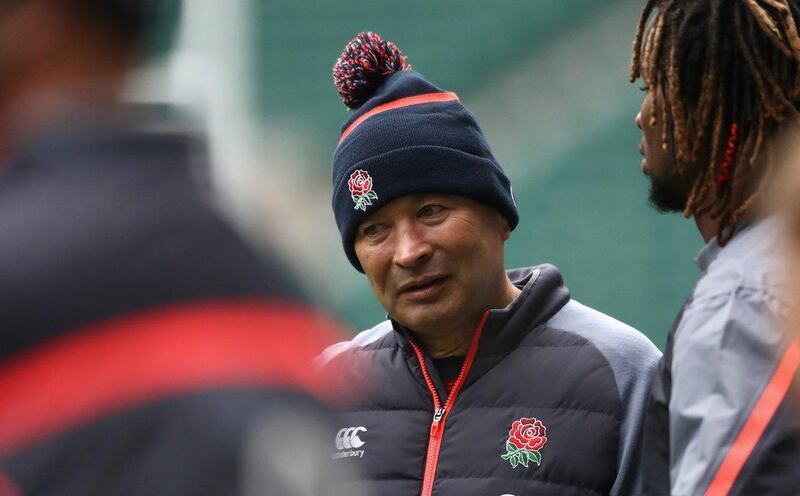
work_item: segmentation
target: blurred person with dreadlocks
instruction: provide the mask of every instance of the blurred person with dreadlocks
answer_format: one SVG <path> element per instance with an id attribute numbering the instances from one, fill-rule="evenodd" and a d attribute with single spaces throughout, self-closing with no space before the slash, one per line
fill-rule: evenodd
<path id="1" fill-rule="evenodd" d="M 646 494 L 797 494 L 800 489 L 800 442 L 797 416 L 792 416 L 786 395 L 796 361 L 778 322 L 789 310 L 781 276 L 785 269 L 776 254 L 777 226 L 756 207 L 777 164 L 771 138 L 796 121 L 800 104 L 800 38 L 797 26 L 800 5 L 795 0 L 649 0 L 643 12 L 634 43 L 631 81 L 642 78 L 647 92 L 635 122 L 642 130 L 642 170 L 651 182 L 650 201 L 660 212 L 681 212 L 694 220 L 706 244 L 695 260 L 702 273 L 671 329 L 661 369 L 652 386 L 644 442 Z"/>
<path id="2" fill-rule="evenodd" d="M 143 49 L 163 0 L 16 0 L 0 2 L 0 303 L 0 495 L 137 495 L 332 494 L 321 486 L 326 457 L 322 448 L 334 434 L 324 428 L 330 419 L 313 393 L 324 386 L 309 375 L 306 364 L 337 336 L 336 327 L 307 306 L 302 295 L 276 255 L 257 256 L 231 229 L 214 206 L 205 177 L 207 167 L 198 138 L 165 109 L 124 103 L 118 96 L 129 71 L 151 54 Z"/>

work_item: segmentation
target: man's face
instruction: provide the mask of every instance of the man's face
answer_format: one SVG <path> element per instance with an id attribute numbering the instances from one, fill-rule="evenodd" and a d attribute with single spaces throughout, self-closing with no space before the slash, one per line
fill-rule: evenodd
<path id="1" fill-rule="evenodd" d="M 674 146 L 669 133 L 667 133 L 667 144 L 663 139 L 666 116 L 657 116 L 653 120 L 653 110 L 656 97 L 654 91 L 650 89 L 643 100 L 640 111 L 635 118 L 636 125 L 644 132 L 638 148 L 644 158 L 641 163 L 642 172 L 649 178 L 651 184 L 649 201 L 658 211 L 666 213 L 673 212 L 682 212 L 686 205 L 691 185 L 686 179 L 678 174 L 674 156 Z"/>
<path id="2" fill-rule="evenodd" d="M 355 251 L 376 296 L 391 317 L 411 329 L 421 332 L 433 332 L 444 327 L 473 325 L 487 309 L 492 307 L 499 295 L 493 294 L 499 286 L 496 282 L 504 277 L 504 242 L 511 234 L 507 221 L 495 210 L 459 196 L 432 194 L 399 197 L 366 218 L 360 225 L 356 234 Z"/>

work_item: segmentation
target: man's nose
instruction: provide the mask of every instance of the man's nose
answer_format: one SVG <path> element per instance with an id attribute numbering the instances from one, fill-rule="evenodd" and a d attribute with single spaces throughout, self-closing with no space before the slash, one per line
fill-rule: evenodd
<path id="1" fill-rule="evenodd" d="M 642 129 L 641 119 L 642 119 L 641 111 L 639 111 L 636 116 L 635 118 L 635 122 L 636 126 L 640 129 Z"/>
<path id="2" fill-rule="evenodd" d="M 432 247 L 423 234 L 418 229 L 412 228 L 406 228 L 399 234 L 394 256 L 394 263 L 400 267 L 409 268 L 415 267 L 425 262 L 430 258 L 432 251 Z"/>

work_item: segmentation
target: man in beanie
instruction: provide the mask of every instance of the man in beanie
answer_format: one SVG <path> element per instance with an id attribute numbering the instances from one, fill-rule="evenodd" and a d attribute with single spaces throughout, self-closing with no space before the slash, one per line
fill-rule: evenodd
<path id="1" fill-rule="evenodd" d="M 331 460 L 320 455 L 330 419 L 313 394 L 323 386 L 308 374 L 308 362 L 333 341 L 334 326 L 310 309 L 276 255 L 257 256 L 232 230 L 215 207 L 205 177 L 207 165 L 196 135 L 165 115 L 169 109 L 125 104 L 118 95 L 130 70 L 143 60 L 146 34 L 153 26 L 153 8 L 164 6 L 165 0 L 14 0 L 0 5 L 0 367 L 0 496 L 67 495 L 332 495 L 321 481 Z M 295 463 L 287 450 L 302 445 L 303 463 Z"/>
<path id="2" fill-rule="evenodd" d="M 475 119 L 454 94 L 440 90 L 408 67 L 397 47 L 372 33 L 363 33 L 350 42 L 334 67 L 335 81 L 346 105 L 356 111 L 343 127 L 333 166 L 333 207 L 347 257 L 355 268 L 364 273 L 390 318 L 349 341 L 329 348 L 320 358 L 321 366 L 352 365 L 352 381 L 369 377 L 366 395 L 349 395 L 347 388 L 337 392 L 346 403 L 332 456 L 341 467 L 358 467 L 365 476 L 345 487 L 372 489 L 376 495 L 635 494 L 640 483 L 637 448 L 646 393 L 660 353 L 641 333 L 571 299 L 557 268 L 546 264 L 507 272 L 504 267 L 504 245 L 519 218 L 508 178 L 494 158 Z"/>

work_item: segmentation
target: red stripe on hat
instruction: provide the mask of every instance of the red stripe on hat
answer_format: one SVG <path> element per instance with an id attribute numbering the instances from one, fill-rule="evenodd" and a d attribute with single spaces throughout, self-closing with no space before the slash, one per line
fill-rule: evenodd
<path id="1" fill-rule="evenodd" d="M 309 363 L 326 346 L 344 337 L 340 328 L 331 321 L 289 302 L 247 300 L 196 303 L 149 311 L 82 329 L 11 359 L 0 367 L 0 455 L 110 413 L 169 396 L 222 387 L 284 387 L 323 395 L 327 388 L 310 370 Z"/>
<path id="2" fill-rule="evenodd" d="M 778 408 L 783 401 L 800 365 L 800 337 L 789 346 L 783 356 L 773 376 L 767 385 L 741 431 L 731 447 L 705 494 L 707 496 L 727 495 L 736 481 L 744 465 L 759 441 Z"/>
<path id="3" fill-rule="evenodd" d="M 422 94 L 398 99 L 388 103 L 380 105 L 362 115 L 346 128 L 340 137 L 339 144 L 356 128 L 366 120 L 376 115 L 387 111 L 415 105 L 453 101 L 459 101 L 458 96 L 452 92 L 434 92 L 432 93 Z"/>

